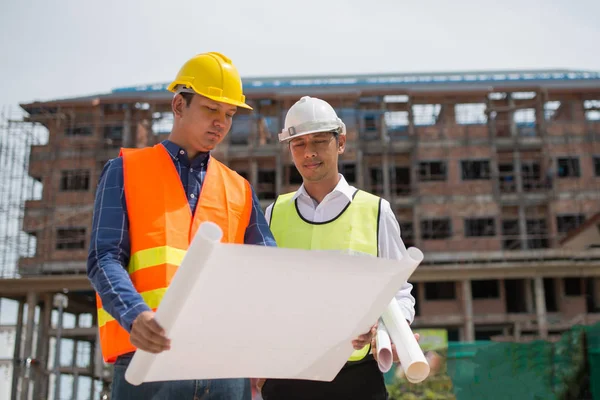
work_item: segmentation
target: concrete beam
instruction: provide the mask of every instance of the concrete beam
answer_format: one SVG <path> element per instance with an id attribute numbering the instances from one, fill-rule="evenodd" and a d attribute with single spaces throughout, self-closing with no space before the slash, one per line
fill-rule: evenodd
<path id="1" fill-rule="evenodd" d="M 64 375 L 71 375 L 75 377 L 78 376 L 92 377 L 93 375 L 91 368 L 77 367 L 76 365 L 75 367 L 69 366 L 61 366 L 59 369 L 61 376 Z"/>
<path id="2" fill-rule="evenodd" d="M 86 274 L 80 275 L 58 275 L 27 277 L 11 279 L 0 279 L 0 297 L 7 297 L 11 298 L 17 296 L 25 297 L 28 292 L 43 293 L 53 293 L 67 291 L 89 291 L 93 290 Z"/>
<path id="3" fill-rule="evenodd" d="M 97 327 L 75 327 L 77 328 L 64 329 L 64 327 L 61 331 L 61 337 L 68 339 L 75 339 L 91 341 L 95 339 L 97 332 Z M 56 337 L 57 329 L 51 329 L 48 334 L 53 337 Z"/>
<path id="4" fill-rule="evenodd" d="M 458 263 L 467 263 L 471 264 L 483 261 L 490 263 L 496 262 L 501 263 L 506 263 L 510 261 L 523 261 L 530 262 L 534 261 L 541 262 L 547 260 L 556 260 L 560 259 L 573 261 L 580 260 L 595 260 L 600 261 L 600 249 L 589 249 L 584 251 L 565 249 L 541 249 L 539 250 L 517 251 L 479 251 L 471 252 L 467 251 L 459 252 L 438 252 L 428 253 L 424 261 L 428 263 L 443 263 L 447 264 L 455 261 Z"/>
<path id="5" fill-rule="evenodd" d="M 418 268 L 410 278 L 411 282 L 459 281 L 465 279 L 513 279 L 520 278 L 527 279 L 533 276 L 552 277 L 600 277 L 600 262 L 596 261 L 572 261 L 538 262 L 508 262 L 504 264 L 480 264 L 450 265 L 437 266 L 433 265 L 424 265 Z"/>

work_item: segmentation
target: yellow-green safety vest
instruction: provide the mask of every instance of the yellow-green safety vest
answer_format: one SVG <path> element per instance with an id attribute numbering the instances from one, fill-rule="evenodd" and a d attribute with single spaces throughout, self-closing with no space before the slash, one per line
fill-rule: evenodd
<path id="1" fill-rule="evenodd" d="M 270 220 L 270 228 L 279 247 L 314 250 L 338 250 L 351 253 L 367 254 L 378 257 L 378 234 L 381 199 L 376 196 L 357 189 L 352 200 L 335 218 L 328 221 L 320 222 L 311 222 L 303 218 L 298 210 L 297 201 L 292 201 L 295 192 L 281 195 L 277 198 L 272 208 Z M 369 354 L 370 344 L 359 350 L 355 350 L 348 361 L 360 361 Z"/>

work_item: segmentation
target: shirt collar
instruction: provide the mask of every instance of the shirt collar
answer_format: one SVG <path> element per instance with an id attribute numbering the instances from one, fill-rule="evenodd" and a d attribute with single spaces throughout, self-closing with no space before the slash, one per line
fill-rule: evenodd
<path id="1" fill-rule="evenodd" d="M 164 139 L 161 143 L 166 149 L 171 156 L 177 161 L 183 164 L 188 167 L 198 168 L 202 166 L 205 166 L 209 159 L 210 152 L 200 153 L 190 162 L 186 151 L 178 145 L 174 143 L 167 139 Z"/>
<path id="2" fill-rule="evenodd" d="M 332 193 L 338 192 L 343 195 L 351 202 L 353 198 L 354 190 L 347 182 L 342 174 L 338 174 L 340 179 L 338 183 L 334 189 L 328 195 Z M 306 196 L 310 198 L 309 194 L 306 191 L 303 183 L 296 192 L 290 201 L 295 201 L 298 197 L 302 196 Z"/>

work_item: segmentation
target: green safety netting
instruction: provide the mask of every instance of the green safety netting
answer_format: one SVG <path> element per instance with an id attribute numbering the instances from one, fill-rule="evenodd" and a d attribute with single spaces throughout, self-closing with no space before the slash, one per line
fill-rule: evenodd
<path id="1" fill-rule="evenodd" d="M 446 360 L 445 368 L 437 375 L 420 384 L 414 385 L 396 377 L 394 370 L 386 374 L 386 382 L 390 389 L 391 399 L 444 399 L 455 398 L 459 400 L 484 399 L 524 399 L 565 400 L 578 399 L 588 373 L 589 392 L 594 400 L 600 400 L 600 323 L 592 326 L 576 326 L 561 335 L 560 339 L 554 343 L 540 340 L 528 343 L 502 343 L 486 341 L 470 342 L 449 342 L 444 350 L 437 352 L 442 354 Z"/>
<path id="2" fill-rule="evenodd" d="M 585 327 L 586 333 L 588 362 L 590 378 L 590 390 L 594 399 L 600 399 L 600 323 L 592 326 Z"/>
<path id="3" fill-rule="evenodd" d="M 586 356 L 586 334 L 586 328 L 577 326 L 563 334 L 558 342 L 552 343 L 540 340 L 529 343 L 496 343 L 492 342 L 476 343 L 449 343 L 447 372 L 452 381 L 455 395 L 458 400 L 483 399 L 571 399 L 578 394 L 586 371 Z M 592 382 L 599 379 L 591 374 L 590 378 Z M 592 348 L 588 346 L 587 352 L 593 352 Z"/>

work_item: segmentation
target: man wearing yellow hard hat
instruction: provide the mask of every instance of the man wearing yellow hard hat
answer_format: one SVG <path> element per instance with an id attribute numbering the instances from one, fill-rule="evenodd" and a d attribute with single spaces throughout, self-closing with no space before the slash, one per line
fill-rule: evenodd
<path id="1" fill-rule="evenodd" d="M 188 399 L 249 400 L 251 395 L 249 379 L 228 379 L 204 381 L 182 381 L 152 382 L 133 387 L 124 379 L 125 371 L 136 349 L 157 353 L 170 349 L 170 342 L 163 329 L 154 319 L 154 315 L 199 225 L 208 220 L 218 224 L 223 232 L 223 242 L 276 246 L 255 194 L 248 181 L 215 159 L 209 152 L 229 133 L 237 107 L 252 109 L 245 103 L 240 76 L 230 59 L 219 53 L 212 52 L 197 55 L 185 63 L 168 89 L 175 94 L 172 100 L 174 123 L 168 139 L 154 146 L 140 149 L 122 149 L 120 156 L 108 162 L 101 175 L 96 195 L 92 233 L 87 266 L 88 276 L 97 295 L 98 319 L 101 347 L 105 362 L 115 364 L 112 392 L 112 400 L 137 399 Z"/>

